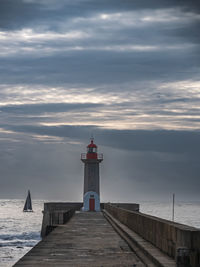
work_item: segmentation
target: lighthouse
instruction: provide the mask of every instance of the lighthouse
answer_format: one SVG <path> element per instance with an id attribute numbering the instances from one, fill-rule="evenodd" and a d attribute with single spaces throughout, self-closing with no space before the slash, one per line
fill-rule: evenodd
<path id="1" fill-rule="evenodd" d="M 100 199 L 99 178 L 99 163 L 103 161 L 103 154 L 101 154 L 97 153 L 97 146 L 94 142 L 94 138 L 91 138 L 91 142 L 87 147 L 87 153 L 82 153 L 81 156 L 81 160 L 84 164 L 84 184 L 83 205 L 83 210 L 86 211 L 100 211 Z"/>

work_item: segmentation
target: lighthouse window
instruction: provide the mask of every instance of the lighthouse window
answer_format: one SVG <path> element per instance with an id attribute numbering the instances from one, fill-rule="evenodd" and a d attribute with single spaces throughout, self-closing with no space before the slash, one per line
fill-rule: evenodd
<path id="1" fill-rule="evenodd" d="M 89 147 L 88 150 L 89 153 L 96 153 L 97 152 L 97 148 Z"/>

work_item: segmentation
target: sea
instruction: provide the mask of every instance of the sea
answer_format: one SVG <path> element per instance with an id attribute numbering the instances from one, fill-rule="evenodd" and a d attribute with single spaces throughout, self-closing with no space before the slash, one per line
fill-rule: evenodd
<path id="1" fill-rule="evenodd" d="M 23 212 L 24 200 L 14 199 L 10 200 L 6 199 L 0 199 L 0 267 L 8 267 L 12 266 L 22 257 L 34 246 L 41 240 L 40 235 L 41 226 L 42 222 L 42 216 L 43 204 L 48 201 L 40 200 L 33 200 L 32 203 L 34 212 Z M 175 221 L 184 224 L 200 228 L 200 201 L 182 202 L 184 201 L 175 203 L 174 214 Z M 152 201 L 145 201 L 140 203 L 140 211 L 144 213 L 170 220 L 172 219 L 172 204 L 168 202 Z"/>

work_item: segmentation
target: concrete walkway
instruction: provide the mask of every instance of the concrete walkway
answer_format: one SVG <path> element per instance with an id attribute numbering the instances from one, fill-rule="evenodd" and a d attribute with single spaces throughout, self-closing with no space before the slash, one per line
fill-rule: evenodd
<path id="1" fill-rule="evenodd" d="M 77 212 L 67 224 L 59 225 L 56 229 L 40 242 L 17 263 L 14 265 L 18 267 L 21 266 L 73 266 L 93 266 L 97 267 L 112 266 L 127 266 L 125 267 L 132 266 L 143 267 L 144 265 L 130 249 L 123 239 L 118 235 L 104 217 L 101 212 Z"/>

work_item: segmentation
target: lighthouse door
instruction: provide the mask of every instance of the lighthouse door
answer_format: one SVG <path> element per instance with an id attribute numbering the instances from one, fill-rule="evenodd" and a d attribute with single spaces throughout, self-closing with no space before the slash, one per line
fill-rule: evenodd
<path id="1" fill-rule="evenodd" d="M 90 211 L 94 211 L 95 209 L 95 199 L 94 198 L 90 198 L 89 201 L 89 209 Z"/>

